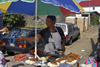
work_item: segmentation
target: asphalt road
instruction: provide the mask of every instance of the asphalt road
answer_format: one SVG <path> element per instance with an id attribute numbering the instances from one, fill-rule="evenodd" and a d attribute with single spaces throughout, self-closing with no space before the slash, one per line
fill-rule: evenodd
<path id="1" fill-rule="evenodd" d="M 86 58 L 91 57 L 93 58 L 94 54 L 94 52 L 96 49 L 97 43 L 98 31 L 98 27 L 97 26 L 95 27 L 90 27 L 89 30 L 85 31 L 86 32 L 81 32 L 81 39 L 77 40 L 74 41 L 72 45 L 66 45 L 66 49 L 65 53 L 66 55 L 71 52 L 74 53 L 79 54 L 83 57 L 82 58 L 79 62 L 79 64 L 82 64 L 86 62 Z M 35 66 L 27 65 L 26 65 L 20 62 L 8 62 L 7 65 L 8 63 L 8 67 L 33 67 Z M 5 53 L 5 58 L 8 59 L 12 59 L 13 57 L 14 56 L 9 56 L 6 54 Z M 75 65 L 72 67 L 76 67 L 76 63 Z M 39 46 L 42 47 L 42 46 L 43 45 Z"/>

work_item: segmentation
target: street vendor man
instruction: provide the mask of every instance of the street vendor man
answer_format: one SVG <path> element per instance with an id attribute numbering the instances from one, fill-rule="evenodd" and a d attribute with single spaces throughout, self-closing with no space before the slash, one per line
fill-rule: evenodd
<path id="1" fill-rule="evenodd" d="M 37 41 L 40 41 L 43 37 L 46 44 L 45 45 L 44 52 L 52 54 L 55 54 L 55 50 L 53 49 L 61 49 L 64 54 L 65 50 L 65 46 L 66 38 L 62 29 L 59 27 L 54 26 L 56 21 L 56 17 L 52 15 L 48 15 L 46 19 L 46 23 L 47 27 L 39 32 L 39 34 L 37 34 Z M 35 42 L 35 37 L 29 37 L 27 38 L 17 38 L 16 41 L 24 40 L 27 41 Z"/>

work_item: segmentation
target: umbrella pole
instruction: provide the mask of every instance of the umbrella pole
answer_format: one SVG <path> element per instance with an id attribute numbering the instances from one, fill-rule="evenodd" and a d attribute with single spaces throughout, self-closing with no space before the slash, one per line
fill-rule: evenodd
<path id="1" fill-rule="evenodd" d="M 35 19 L 36 17 L 35 22 L 35 59 L 37 55 L 37 0 L 34 1 L 36 1 L 35 6 Z"/>

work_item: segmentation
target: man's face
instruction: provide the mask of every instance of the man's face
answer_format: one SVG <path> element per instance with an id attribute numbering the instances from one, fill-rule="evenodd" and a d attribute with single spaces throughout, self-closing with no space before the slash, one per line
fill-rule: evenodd
<path id="1" fill-rule="evenodd" d="M 47 18 L 46 21 L 47 28 L 48 27 L 54 26 L 54 21 L 51 20 L 53 19 Z"/>

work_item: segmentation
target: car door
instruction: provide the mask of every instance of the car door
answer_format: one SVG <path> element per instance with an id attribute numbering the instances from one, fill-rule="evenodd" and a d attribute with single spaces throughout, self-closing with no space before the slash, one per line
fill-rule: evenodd
<path id="1" fill-rule="evenodd" d="M 76 34 L 74 26 L 74 24 L 71 25 L 72 29 L 72 34 L 74 40 L 76 35 Z"/>
<path id="2" fill-rule="evenodd" d="M 73 27 L 74 39 L 77 38 L 78 34 L 77 25 L 75 24 L 73 24 Z"/>
<path id="3" fill-rule="evenodd" d="M 73 32 L 72 25 L 68 25 L 68 39 L 73 38 L 73 33 L 72 30 Z"/>

